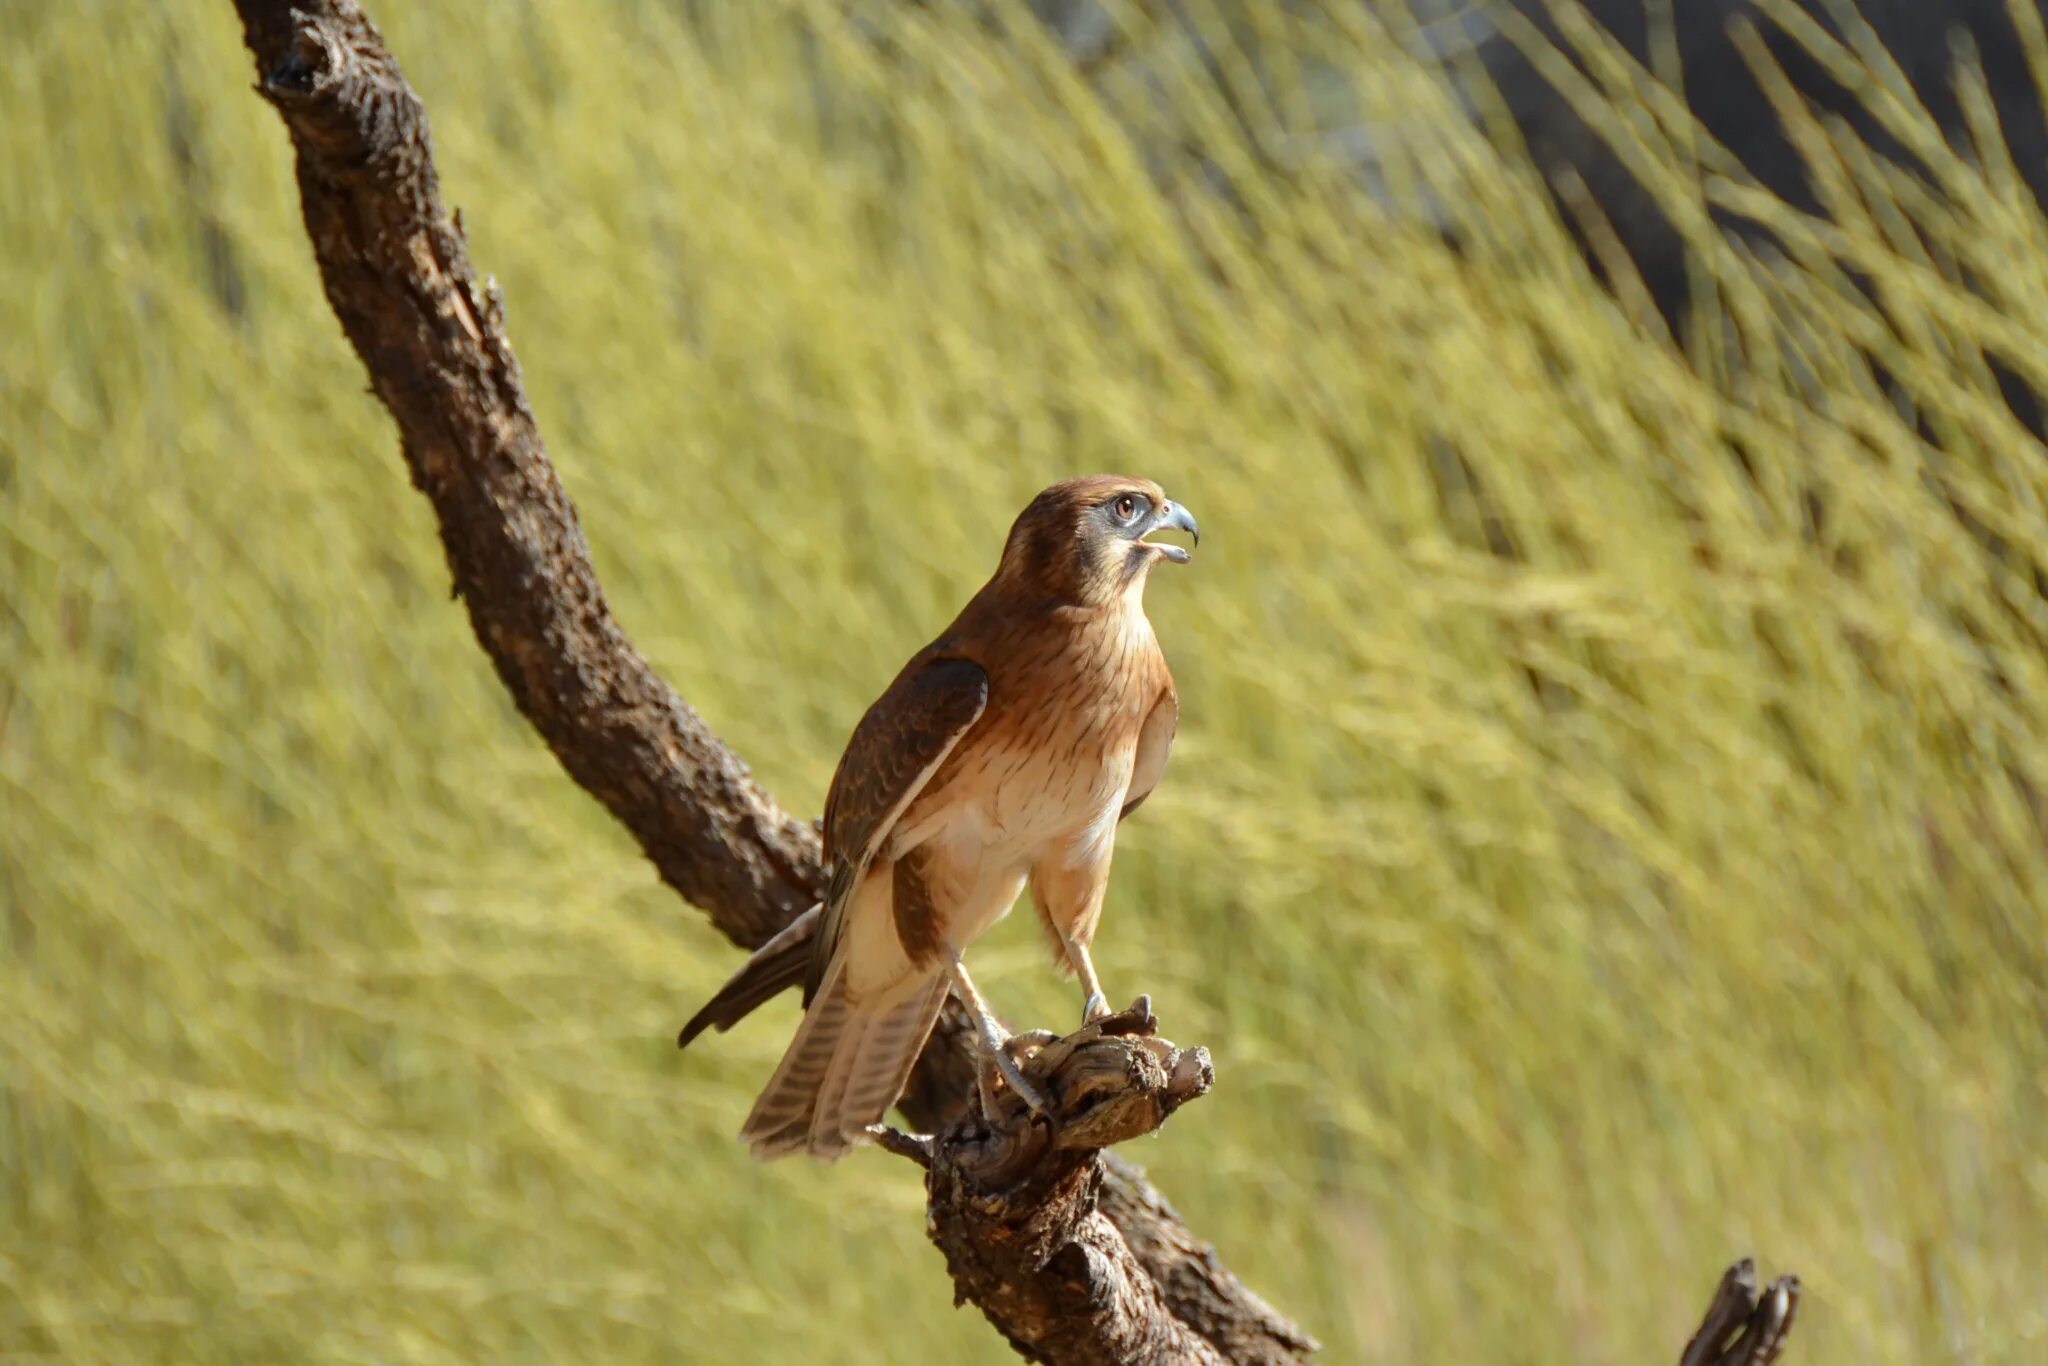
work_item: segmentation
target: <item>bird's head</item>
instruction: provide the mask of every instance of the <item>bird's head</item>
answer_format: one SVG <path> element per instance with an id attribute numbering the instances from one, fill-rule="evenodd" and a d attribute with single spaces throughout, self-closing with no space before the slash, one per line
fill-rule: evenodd
<path id="1" fill-rule="evenodd" d="M 1140 592 L 1151 568 L 1162 559 L 1185 564 L 1191 557 L 1188 548 L 1146 539 L 1164 528 L 1182 530 L 1198 541 L 1197 522 L 1187 510 L 1167 498 L 1162 488 L 1152 481 L 1102 474 L 1064 481 L 1041 492 L 1016 519 L 1006 543 L 998 576 L 1016 585 L 1084 605 L 1108 605 Z"/>

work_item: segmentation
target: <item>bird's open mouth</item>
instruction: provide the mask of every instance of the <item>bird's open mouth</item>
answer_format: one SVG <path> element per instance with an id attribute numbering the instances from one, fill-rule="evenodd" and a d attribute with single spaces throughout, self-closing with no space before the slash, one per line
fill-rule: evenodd
<path id="1" fill-rule="evenodd" d="M 1164 557 L 1176 563 L 1186 564 L 1192 557 L 1188 549 L 1175 544 L 1154 542 L 1141 536 L 1140 543 L 1157 552 Z M 1148 537 L 1153 533 L 1147 532 Z"/>
<path id="2" fill-rule="evenodd" d="M 1160 507 L 1153 523 L 1138 539 L 1138 543 L 1156 552 L 1166 559 L 1182 564 L 1188 563 L 1192 557 L 1191 550 L 1175 544 L 1154 542 L 1147 538 L 1162 530 L 1178 530 L 1187 532 L 1195 544 L 1199 545 L 1199 530 L 1196 520 L 1186 509 L 1175 503 L 1167 502 Z"/>

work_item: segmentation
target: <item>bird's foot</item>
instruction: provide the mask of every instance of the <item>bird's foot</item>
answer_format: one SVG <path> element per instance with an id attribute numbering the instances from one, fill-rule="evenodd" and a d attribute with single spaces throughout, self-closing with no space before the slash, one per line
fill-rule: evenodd
<path id="1" fill-rule="evenodd" d="M 998 1077 L 1033 1114 L 1044 1114 L 1047 1109 L 1047 1103 L 1037 1087 L 1027 1080 L 1010 1046 L 1014 1042 L 1036 1042 L 1028 1039 L 1013 1039 L 995 1043 L 988 1051 L 978 1079 L 978 1088 L 984 1119 L 994 1120 L 998 1113 L 995 1098 L 995 1082 Z"/>
<path id="2" fill-rule="evenodd" d="M 1020 1062 L 1033 1051 L 1058 1041 L 1060 1036 L 1049 1030 L 1033 1029 L 1011 1034 L 1002 1045 L 1003 1049 Z"/>
<path id="3" fill-rule="evenodd" d="M 970 1175 L 976 1189 L 991 1191 L 1010 1188 L 1056 1153 L 1085 1153 L 1107 1148 L 1153 1131 L 1186 1102 L 1205 1094 L 1213 1083 L 1213 1066 L 1205 1049 L 1176 1047 L 1158 1036 L 1149 998 L 1141 997 L 1131 1005 L 1047 1042 L 1042 1031 L 1006 1037 L 999 1024 L 976 1036 L 976 1096 L 965 1103 L 965 1113 L 936 1140 L 931 1171 L 941 1171 L 949 1162 Z M 1011 1068 L 1022 1070 L 1027 1084 L 1018 1087 Z"/>
<path id="4" fill-rule="evenodd" d="M 1006 1047 L 996 1053 L 996 1065 L 1004 1080 L 1015 1094 L 1035 1114 L 1043 1114 L 1047 1108 L 1046 1100 L 1036 1087 L 1026 1079 L 1022 1068 Z"/>
<path id="5" fill-rule="evenodd" d="M 1100 991 L 1089 994 L 1084 1004 L 1082 1025 L 1091 1024 L 1110 1015 L 1111 1011 L 1105 996 Z"/>

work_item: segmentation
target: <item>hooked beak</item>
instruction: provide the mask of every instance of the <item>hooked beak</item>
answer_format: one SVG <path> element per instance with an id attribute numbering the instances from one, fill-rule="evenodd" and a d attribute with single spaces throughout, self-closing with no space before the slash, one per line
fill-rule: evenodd
<path id="1" fill-rule="evenodd" d="M 1151 525 L 1143 535 L 1148 536 L 1161 529 L 1176 529 L 1186 531 L 1198 546 L 1199 532 L 1196 520 L 1182 505 L 1169 501 L 1159 507 Z M 1192 557 L 1190 551 L 1177 545 L 1150 542 L 1141 536 L 1140 542 L 1155 550 L 1163 557 L 1180 564 L 1188 563 Z"/>

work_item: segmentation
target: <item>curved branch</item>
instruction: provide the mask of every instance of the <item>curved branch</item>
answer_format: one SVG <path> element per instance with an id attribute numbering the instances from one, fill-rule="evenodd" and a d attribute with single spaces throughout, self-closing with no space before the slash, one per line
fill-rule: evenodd
<path id="1" fill-rule="evenodd" d="M 629 641 L 610 613 L 573 507 L 548 459 L 508 340 L 499 290 L 473 273 L 460 225 L 442 205 L 425 112 L 357 0 L 236 0 L 263 95 L 279 112 L 294 143 L 303 216 L 329 301 L 398 427 L 410 477 L 433 504 L 454 586 L 502 683 L 571 776 L 631 831 L 664 880 L 745 947 L 762 943 L 813 904 L 824 879 L 816 831 L 786 815 Z M 1235 1360 L 1293 1360 L 1314 1344 L 1234 1280 L 1129 1165 L 1091 1156 L 1086 1205 L 1088 1218 L 1126 1250 L 1092 1283 L 1141 1307 L 1173 1341 L 1208 1342 Z M 950 1009 L 927 1048 L 900 1106 L 915 1125 L 938 1129 L 958 1117 L 972 1085 L 971 1025 Z M 1043 1294 L 1070 1274 L 1064 1265 L 1017 1269 L 1028 1283 L 960 1285 L 992 1316 L 988 1295 Z M 1046 1360 L 1115 1360 L 1115 1344 L 1088 1341 L 1080 1326 Z M 1093 1190 L 1111 1192 L 1098 1211 Z"/>
<path id="2" fill-rule="evenodd" d="M 479 641 L 519 707 L 574 779 L 629 828 L 665 880 L 742 943 L 758 943 L 814 900 L 820 882 L 816 832 L 785 815 L 625 637 L 609 610 L 573 507 L 549 462 L 506 334 L 500 292 L 472 271 L 460 226 L 442 209 L 425 114 L 378 35 L 354 0 L 301 6 L 267 0 L 237 0 L 262 77 L 258 90 L 279 110 L 294 141 L 303 215 L 330 303 L 399 429 L 409 473 L 437 513 L 449 568 Z"/>

